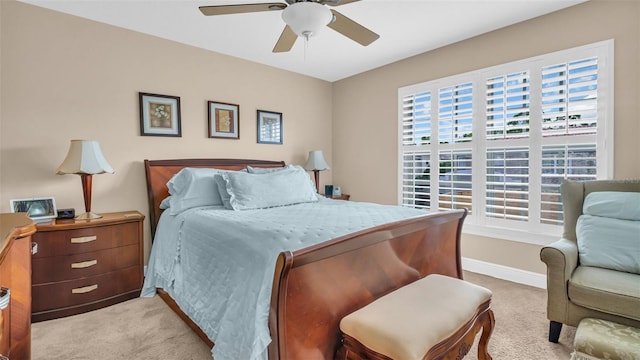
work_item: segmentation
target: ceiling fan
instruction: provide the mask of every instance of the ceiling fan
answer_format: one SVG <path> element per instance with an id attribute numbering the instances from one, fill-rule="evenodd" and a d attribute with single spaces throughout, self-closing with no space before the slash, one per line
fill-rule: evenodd
<path id="1" fill-rule="evenodd" d="M 282 17 L 286 25 L 272 51 L 276 53 L 290 51 L 298 37 L 302 37 L 306 40 L 315 35 L 322 27 L 327 26 L 363 46 L 367 46 L 379 38 L 379 35 L 366 28 L 335 10 L 328 8 L 355 2 L 361 0 L 285 0 L 286 2 L 226 5 L 202 6 L 198 8 L 204 15 L 209 16 L 270 11 L 282 11 Z"/>

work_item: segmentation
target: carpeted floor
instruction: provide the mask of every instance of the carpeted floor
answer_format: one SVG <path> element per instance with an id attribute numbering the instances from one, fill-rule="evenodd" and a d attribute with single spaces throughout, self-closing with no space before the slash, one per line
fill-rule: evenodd
<path id="1" fill-rule="evenodd" d="M 157 359 L 198 360 L 211 359 L 210 349 L 157 297 L 151 298 L 139 298 L 84 314 L 32 324 L 32 360 L 76 360 Z M 493 290 L 493 308 L 496 320 L 496 326 L 489 345 L 490 352 L 495 360 L 507 360 L 524 359 L 538 360 L 569 359 L 576 329 L 564 326 L 558 345 L 547 342 L 548 322 L 546 318 L 546 291 L 473 273 L 465 272 L 466 280 Z M 477 360 L 476 344 L 464 360 Z"/>

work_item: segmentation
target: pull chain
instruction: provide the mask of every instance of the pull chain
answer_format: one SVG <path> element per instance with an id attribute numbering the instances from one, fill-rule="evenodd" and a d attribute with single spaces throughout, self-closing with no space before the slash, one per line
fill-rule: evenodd
<path id="1" fill-rule="evenodd" d="M 306 56 L 308 45 L 309 40 L 311 33 L 312 32 L 306 31 L 304 33 L 303 31 L 304 43 L 304 53 L 303 58 L 306 63 Z"/>

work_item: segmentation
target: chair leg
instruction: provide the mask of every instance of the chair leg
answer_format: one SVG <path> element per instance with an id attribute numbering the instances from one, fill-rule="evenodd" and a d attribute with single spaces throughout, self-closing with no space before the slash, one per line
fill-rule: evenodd
<path id="1" fill-rule="evenodd" d="M 483 330 L 478 345 L 478 360 L 493 360 L 488 351 L 488 345 L 489 339 L 493 331 L 495 323 L 494 313 L 490 308 L 485 315 L 487 315 L 482 321 Z"/>
<path id="2" fill-rule="evenodd" d="M 558 322 L 552 321 L 550 321 L 549 332 L 549 342 L 558 343 L 559 338 L 563 324 Z"/>

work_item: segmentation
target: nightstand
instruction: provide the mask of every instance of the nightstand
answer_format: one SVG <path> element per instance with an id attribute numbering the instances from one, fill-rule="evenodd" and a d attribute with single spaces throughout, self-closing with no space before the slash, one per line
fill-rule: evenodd
<path id="1" fill-rule="evenodd" d="M 324 195 L 325 197 L 337 200 L 348 200 L 350 199 L 350 195 L 348 194 L 343 194 L 339 196 L 330 196 Z"/>
<path id="2" fill-rule="evenodd" d="M 37 231 L 33 236 L 33 241 L 37 246 L 37 251 L 32 258 L 32 321 L 37 322 L 81 313 L 104 307 L 139 296 L 143 281 L 143 215 L 135 210 L 115 213 L 104 213 L 102 218 L 91 220 L 55 220 L 51 223 L 37 224 Z"/>

